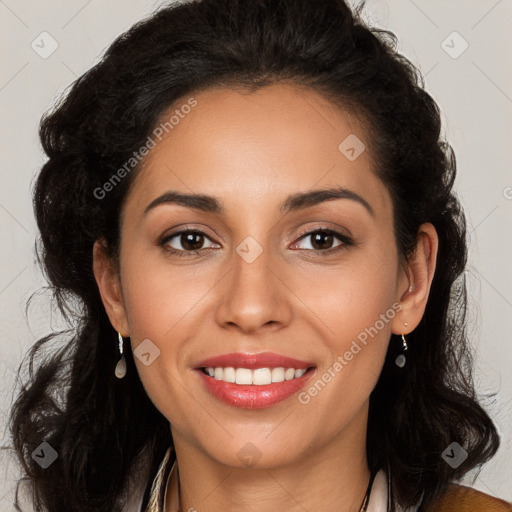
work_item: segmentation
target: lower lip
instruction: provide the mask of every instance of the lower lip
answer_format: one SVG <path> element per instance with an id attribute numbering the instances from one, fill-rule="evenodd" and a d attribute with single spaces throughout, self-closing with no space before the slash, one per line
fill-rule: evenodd
<path id="1" fill-rule="evenodd" d="M 223 402 L 233 406 L 248 409 L 259 409 L 266 408 L 285 400 L 300 390 L 314 373 L 313 367 L 300 377 L 277 383 L 272 383 L 268 385 L 242 385 L 221 381 L 207 375 L 200 369 L 196 369 L 207 390 L 217 398 Z"/>

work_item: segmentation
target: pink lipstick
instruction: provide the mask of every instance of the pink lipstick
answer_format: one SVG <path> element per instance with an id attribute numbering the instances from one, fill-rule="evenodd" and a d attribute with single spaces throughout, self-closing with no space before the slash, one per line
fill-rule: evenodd
<path id="1" fill-rule="evenodd" d="M 206 359 L 200 362 L 195 366 L 198 375 L 207 390 L 218 399 L 230 405 L 247 409 L 257 409 L 266 408 L 285 400 L 300 390 L 314 373 L 315 365 L 311 362 L 304 361 L 270 352 L 266 352 L 258 354 L 238 353 L 226 354 Z"/>

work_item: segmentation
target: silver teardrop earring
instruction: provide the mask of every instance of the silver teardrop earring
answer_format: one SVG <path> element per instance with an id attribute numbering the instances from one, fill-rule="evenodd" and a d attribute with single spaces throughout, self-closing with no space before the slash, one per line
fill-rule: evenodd
<path id="1" fill-rule="evenodd" d="M 403 334 L 401 335 L 403 344 L 402 347 L 402 353 L 397 356 L 395 360 L 395 364 L 399 367 L 402 368 L 405 366 L 406 362 L 406 358 L 404 353 L 408 350 L 407 341 L 406 343 L 405 335 Z M 404 325 L 406 326 L 409 324 L 406 322 L 404 322 Z"/>
<path id="2" fill-rule="evenodd" d="M 119 379 L 124 378 L 127 370 L 126 361 L 123 351 L 123 338 L 120 332 L 118 332 L 119 348 L 120 357 L 116 365 L 115 370 L 115 376 Z"/>

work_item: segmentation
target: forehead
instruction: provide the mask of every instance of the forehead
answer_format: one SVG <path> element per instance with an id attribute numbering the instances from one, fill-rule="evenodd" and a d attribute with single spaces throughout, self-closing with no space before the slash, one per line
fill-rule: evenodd
<path id="1" fill-rule="evenodd" d="M 369 151 L 363 149 L 368 143 L 368 136 L 360 120 L 353 115 L 336 107 L 313 90 L 286 84 L 276 84 L 251 92 L 242 89 L 224 88 L 209 89 L 184 97 L 173 105 L 161 118 L 163 123 L 173 115 L 174 125 L 147 155 L 134 182 L 128 203 L 134 208 L 142 211 L 149 202 L 168 189 L 189 193 L 200 193 L 222 198 L 227 212 L 230 205 L 239 211 L 239 207 L 281 201 L 283 196 L 312 189 L 340 186 L 365 195 L 376 209 L 389 207 L 390 198 L 385 187 L 375 174 Z M 191 97 L 196 101 L 195 107 L 181 110 L 180 106 L 190 104 Z M 357 158 L 346 149 L 355 148 Z"/>

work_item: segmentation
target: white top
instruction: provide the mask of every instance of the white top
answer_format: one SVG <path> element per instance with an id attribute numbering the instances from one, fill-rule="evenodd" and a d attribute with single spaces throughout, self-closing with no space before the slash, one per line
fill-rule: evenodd
<path id="1" fill-rule="evenodd" d="M 165 512 L 178 512 L 179 505 L 178 469 L 175 460 L 170 471 L 167 481 L 164 483 L 167 466 L 170 456 L 171 448 L 169 448 L 160 466 L 152 486 L 149 504 L 146 510 L 142 510 L 142 501 L 143 497 L 141 496 L 135 509 L 127 509 L 127 512 L 164 512 L 164 506 L 166 502 L 168 492 L 171 492 L 171 510 Z M 382 469 L 376 473 L 372 487 L 367 512 L 387 512 L 388 508 L 388 481 L 386 472 Z M 166 485 L 162 504 L 157 501 L 163 485 Z M 396 512 L 416 512 L 418 506 L 405 510 L 398 508 Z"/>

